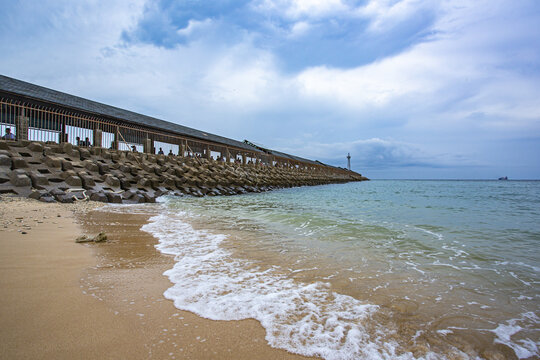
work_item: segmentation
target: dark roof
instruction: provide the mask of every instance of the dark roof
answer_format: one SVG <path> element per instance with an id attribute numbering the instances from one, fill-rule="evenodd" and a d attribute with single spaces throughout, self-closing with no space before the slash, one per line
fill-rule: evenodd
<path id="1" fill-rule="evenodd" d="M 66 107 L 93 114 L 110 117 L 116 119 L 181 135 L 226 145 L 257 152 L 262 152 L 242 142 L 194 129 L 130 111 L 86 99 L 15 79 L 6 76 L 0 75 L 0 91 L 14 94 L 30 98 L 36 100 Z"/>
<path id="2" fill-rule="evenodd" d="M 263 147 L 252 142 L 248 140 L 244 140 L 244 143 L 251 146 L 256 149 L 259 150 L 263 151 L 265 153 L 296 161 L 297 161 L 319 165 L 319 162 L 303 158 L 274 150 L 266 148 Z"/>

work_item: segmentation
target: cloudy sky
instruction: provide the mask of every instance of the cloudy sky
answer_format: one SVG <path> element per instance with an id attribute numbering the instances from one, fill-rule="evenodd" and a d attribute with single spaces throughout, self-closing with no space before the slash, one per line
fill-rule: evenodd
<path id="1" fill-rule="evenodd" d="M 84 1 L 62 0 L 0 0 L 0 74 L 239 140 L 247 139 L 264 146 L 345 167 L 347 153 L 351 152 L 353 169 L 372 178 L 495 178 L 506 175 L 516 179 L 540 179 L 540 2 L 536 0 L 239 0 L 166 0 L 158 1 L 132 0 Z"/>

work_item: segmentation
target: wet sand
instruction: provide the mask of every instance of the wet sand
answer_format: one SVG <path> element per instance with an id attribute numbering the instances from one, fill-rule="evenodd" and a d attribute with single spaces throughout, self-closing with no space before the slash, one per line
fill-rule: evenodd
<path id="1" fill-rule="evenodd" d="M 171 284 L 161 273 L 172 266 L 172 258 L 164 256 L 155 250 L 156 239 L 139 229 L 146 221 L 149 215 L 138 214 L 132 215 L 91 210 L 96 204 L 83 203 L 72 205 L 46 204 L 26 199 L 2 197 L 0 201 L 0 290 L 0 359 L 92 359 L 96 358 L 113 359 L 125 358 L 140 359 L 298 359 L 305 358 L 268 346 L 264 338 L 265 331 L 256 320 L 232 321 L 213 321 L 201 318 L 191 313 L 178 310 L 161 295 Z M 94 234 L 100 231 L 107 232 L 110 242 L 99 244 L 76 244 L 74 240 L 81 233 Z"/>

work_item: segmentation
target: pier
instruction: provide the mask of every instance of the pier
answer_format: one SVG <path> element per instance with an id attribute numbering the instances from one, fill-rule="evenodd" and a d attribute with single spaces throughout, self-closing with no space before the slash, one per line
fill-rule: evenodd
<path id="1" fill-rule="evenodd" d="M 151 202 L 158 196 L 165 193 L 196 195 L 230 195 L 247 192 L 264 191 L 282 187 L 366 180 L 359 173 L 258 146 L 248 141 L 238 141 L 53 90 L 0 75 L 0 127 L 3 135 L 9 128 L 15 139 L 0 140 L 0 192 L 66 202 L 87 199 L 112 202 Z M 164 154 L 156 154 L 159 149 L 165 149 Z"/>

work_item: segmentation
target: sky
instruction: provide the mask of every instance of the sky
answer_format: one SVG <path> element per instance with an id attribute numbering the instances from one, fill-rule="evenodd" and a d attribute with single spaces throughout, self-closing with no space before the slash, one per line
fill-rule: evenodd
<path id="1" fill-rule="evenodd" d="M 212 133 L 256 144 L 345 168 L 350 152 L 352 169 L 371 178 L 444 179 L 495 179 L 504 175 L 512 179 L 540 179 L 540 0 L 361 0 L 160 0 L 110 0 L 106 1 L 40 0 L 0 0 L 0 74 Z"/>

